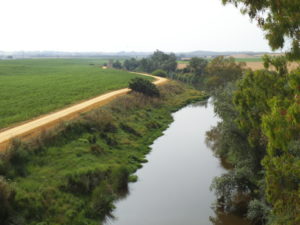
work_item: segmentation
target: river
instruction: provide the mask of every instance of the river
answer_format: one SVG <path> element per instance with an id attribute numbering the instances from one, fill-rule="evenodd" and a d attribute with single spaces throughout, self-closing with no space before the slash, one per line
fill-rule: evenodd
<path id="1" fill-rule="evenodd" d="M 216 125 L 219 119 L 215 117 L 212 104 L 198 104 L 200 103 L 187 106 L 178 111 L 173 114 L 174 121 L 161 137 L 156 140 L 151 147 L 152 151 L 147 157 L 148 161 L 143 168 L 137 171 L 138 181 L 129 185 L 129 193 L 127 197 L 121 200 L 116 203 L 116 209 L 113 214 L 116 219 L 111 219 L 105 224 L 120 225 L 248 225 L 249 223 L 239 217 L 232 215 L 226 215 L 214 209 L 212 206 L 216 199 L 214 193 L 210 191 L 210 186 L 213 178 L 227 171 L 221 165 L 219 159 L 215 157 L 205 142 L 206 131 L 210 130 L 212 126 Z"/>

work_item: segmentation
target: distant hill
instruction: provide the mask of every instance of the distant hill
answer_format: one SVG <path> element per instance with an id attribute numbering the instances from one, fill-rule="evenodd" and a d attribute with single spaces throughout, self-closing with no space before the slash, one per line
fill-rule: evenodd
<path id="1" fill-rule="evenodd" d="M 202 57 L 223 56 L 235 56 L 241 55 L 245 57 L 254 57 L 257 55 L 269 54 L 267 53 L 269 52 L 261 52 L 243 51 L 239 52 L 229 51 L 220 52 L 210 51 L 192 51 L 194 52 L 176 53 L 181 57 Z"/>
<path id="2" fill-rule="evenodd" d="M 154 52 L 137 52 L 133 51 L 129 52 L 124 51 L 118 52 L 71 52 L 49 51 L 20 51 L 10 52 L 0 51 L 0 59 L 11 59 L 34 58 L 86 58 L 84 57 L 93 58 L 133 58 L 131 57 L 137 58 L 141 58 L 146 57 L 152 54 Z M 213 57 L 222 55 L 227 56 L 231 56 L 241 58 L 253 57 L 257 57 L 266 54 L 273 54 L 266 52 L 259 52 L 243 51 L 239 52 L 229 51 L 220 52 L 212 51 L 193 51 L 191 52 L 175 52 L 176 55 L 181 58 L 200 57 Z"/>

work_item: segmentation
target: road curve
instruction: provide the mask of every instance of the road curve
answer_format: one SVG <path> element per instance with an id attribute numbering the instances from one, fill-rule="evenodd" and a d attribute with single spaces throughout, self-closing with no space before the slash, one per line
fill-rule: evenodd
<path id="1" fill-rule="evenodd" d="M 111 101 L 117 97 L 123 95 L 127 94 L 130 90 L 129 88 L 124 88 L 104 94 L 66 108 L 53 113 L 48 114 L 16 126 L 11 128 L 6 129 L 0 133 L 0 151 L 4 151 L 8 147 L 11 140 L 15 138 L 25 138 L 42 131 L 59 123 L 65 121 L 72 119 L 79 116 L 82 113 L 101 106 Z M 160 85 L 168 81 L 168 79 L 147 74 L 143 73 L 135 73 L 141 75 L 154 77 L 156 79 L 153 83 L 156 85 Z"/>

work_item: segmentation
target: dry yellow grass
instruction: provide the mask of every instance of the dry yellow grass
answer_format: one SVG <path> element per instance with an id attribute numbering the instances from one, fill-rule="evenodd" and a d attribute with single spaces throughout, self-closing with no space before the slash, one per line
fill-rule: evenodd
<path id="1" fill-rule="evenodd" d="M 249 68 L 253 70 L 257 70 L 264 69 L 264 67 L 263 62 L 246 62 L 246 68 Z M 290 71 L 295 69 L 299 67 L 299 63 L 297 62 L 291 62 L 293 63 L 289 63 L 288 68 Z"/>
<path id="2" fill-rule="evenodd" d="M 264 69 L 263 62 L 246 62 L 246 68 L 252 69 L 253 70 L 257 70 Z M 299 67 L 300 65 L 300 63 L 298 62 L 291 62 L 293 63 L 289 63 L 288 67 L 290 71 L 295 69 Z M 178 69 L 183 69 L 187 67 L 188 65 L 189 64 L 178 63 L 177 68 Z"/>
<path id="3" fill-rule="evenodd" d="M 189 64 L 182 63 L 178 63 L 177 65 L 177 69 L 183 69 L 187 67 L 188 65 Z"/>

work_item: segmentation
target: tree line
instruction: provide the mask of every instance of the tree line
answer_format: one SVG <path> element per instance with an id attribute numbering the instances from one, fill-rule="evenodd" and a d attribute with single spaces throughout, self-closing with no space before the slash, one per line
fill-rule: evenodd
<path id="1" fill-rule="evenodd" d="M 207 134 L 207 140 L 216 154 L 226 160 L 232 165 L 232 169 L 227 173 L 215 179 L 212 186 L 218 196 L 219 204 L 225 211 L 234 211 L 238 210 L 243 213 L 256 224 L 281 225 L 295 225 L 300 224 L 300 99 L 300 67 L 290 72 L 287 66 L 290 60 L 300 60 L 300 16 L 299 12 L 300 1 L 286 0 L 222 0 L 224 4 L 231 3 L 240 8 L 244 14 L 248 14 L 252 19 L 257 20 L 258 24 L 265 32 L 265 36 L 273 50 L 283 48 L 286 43 L 290 42 L 290 48 L 285 56 L 275 57 L 264 56 L 264 69 L 256 71 L 246 70 L 241 72 L 236 79 L 226 83 L 222 88 L 215 89 L 211 92 L 214 100 L 215 111 L 223 120 Z"/>
<path id="2" fill-rule="evenodd" d="M 128 59 L 127 59 L 122 63 L 118 60 L 112 62 L 112 67 L 116 69 L 124 69 L 130 71 L 137 71 L 151 73 L 156 73 L 160 75 L 161 76 L 170 76 L 175 73 L 175 72 L 177 68 L 177 58 L 175 54 L 173 53 L 167 54 L 161 51 L 157 50 L 150 57 L 139 59 L 134 58 Z"/>

